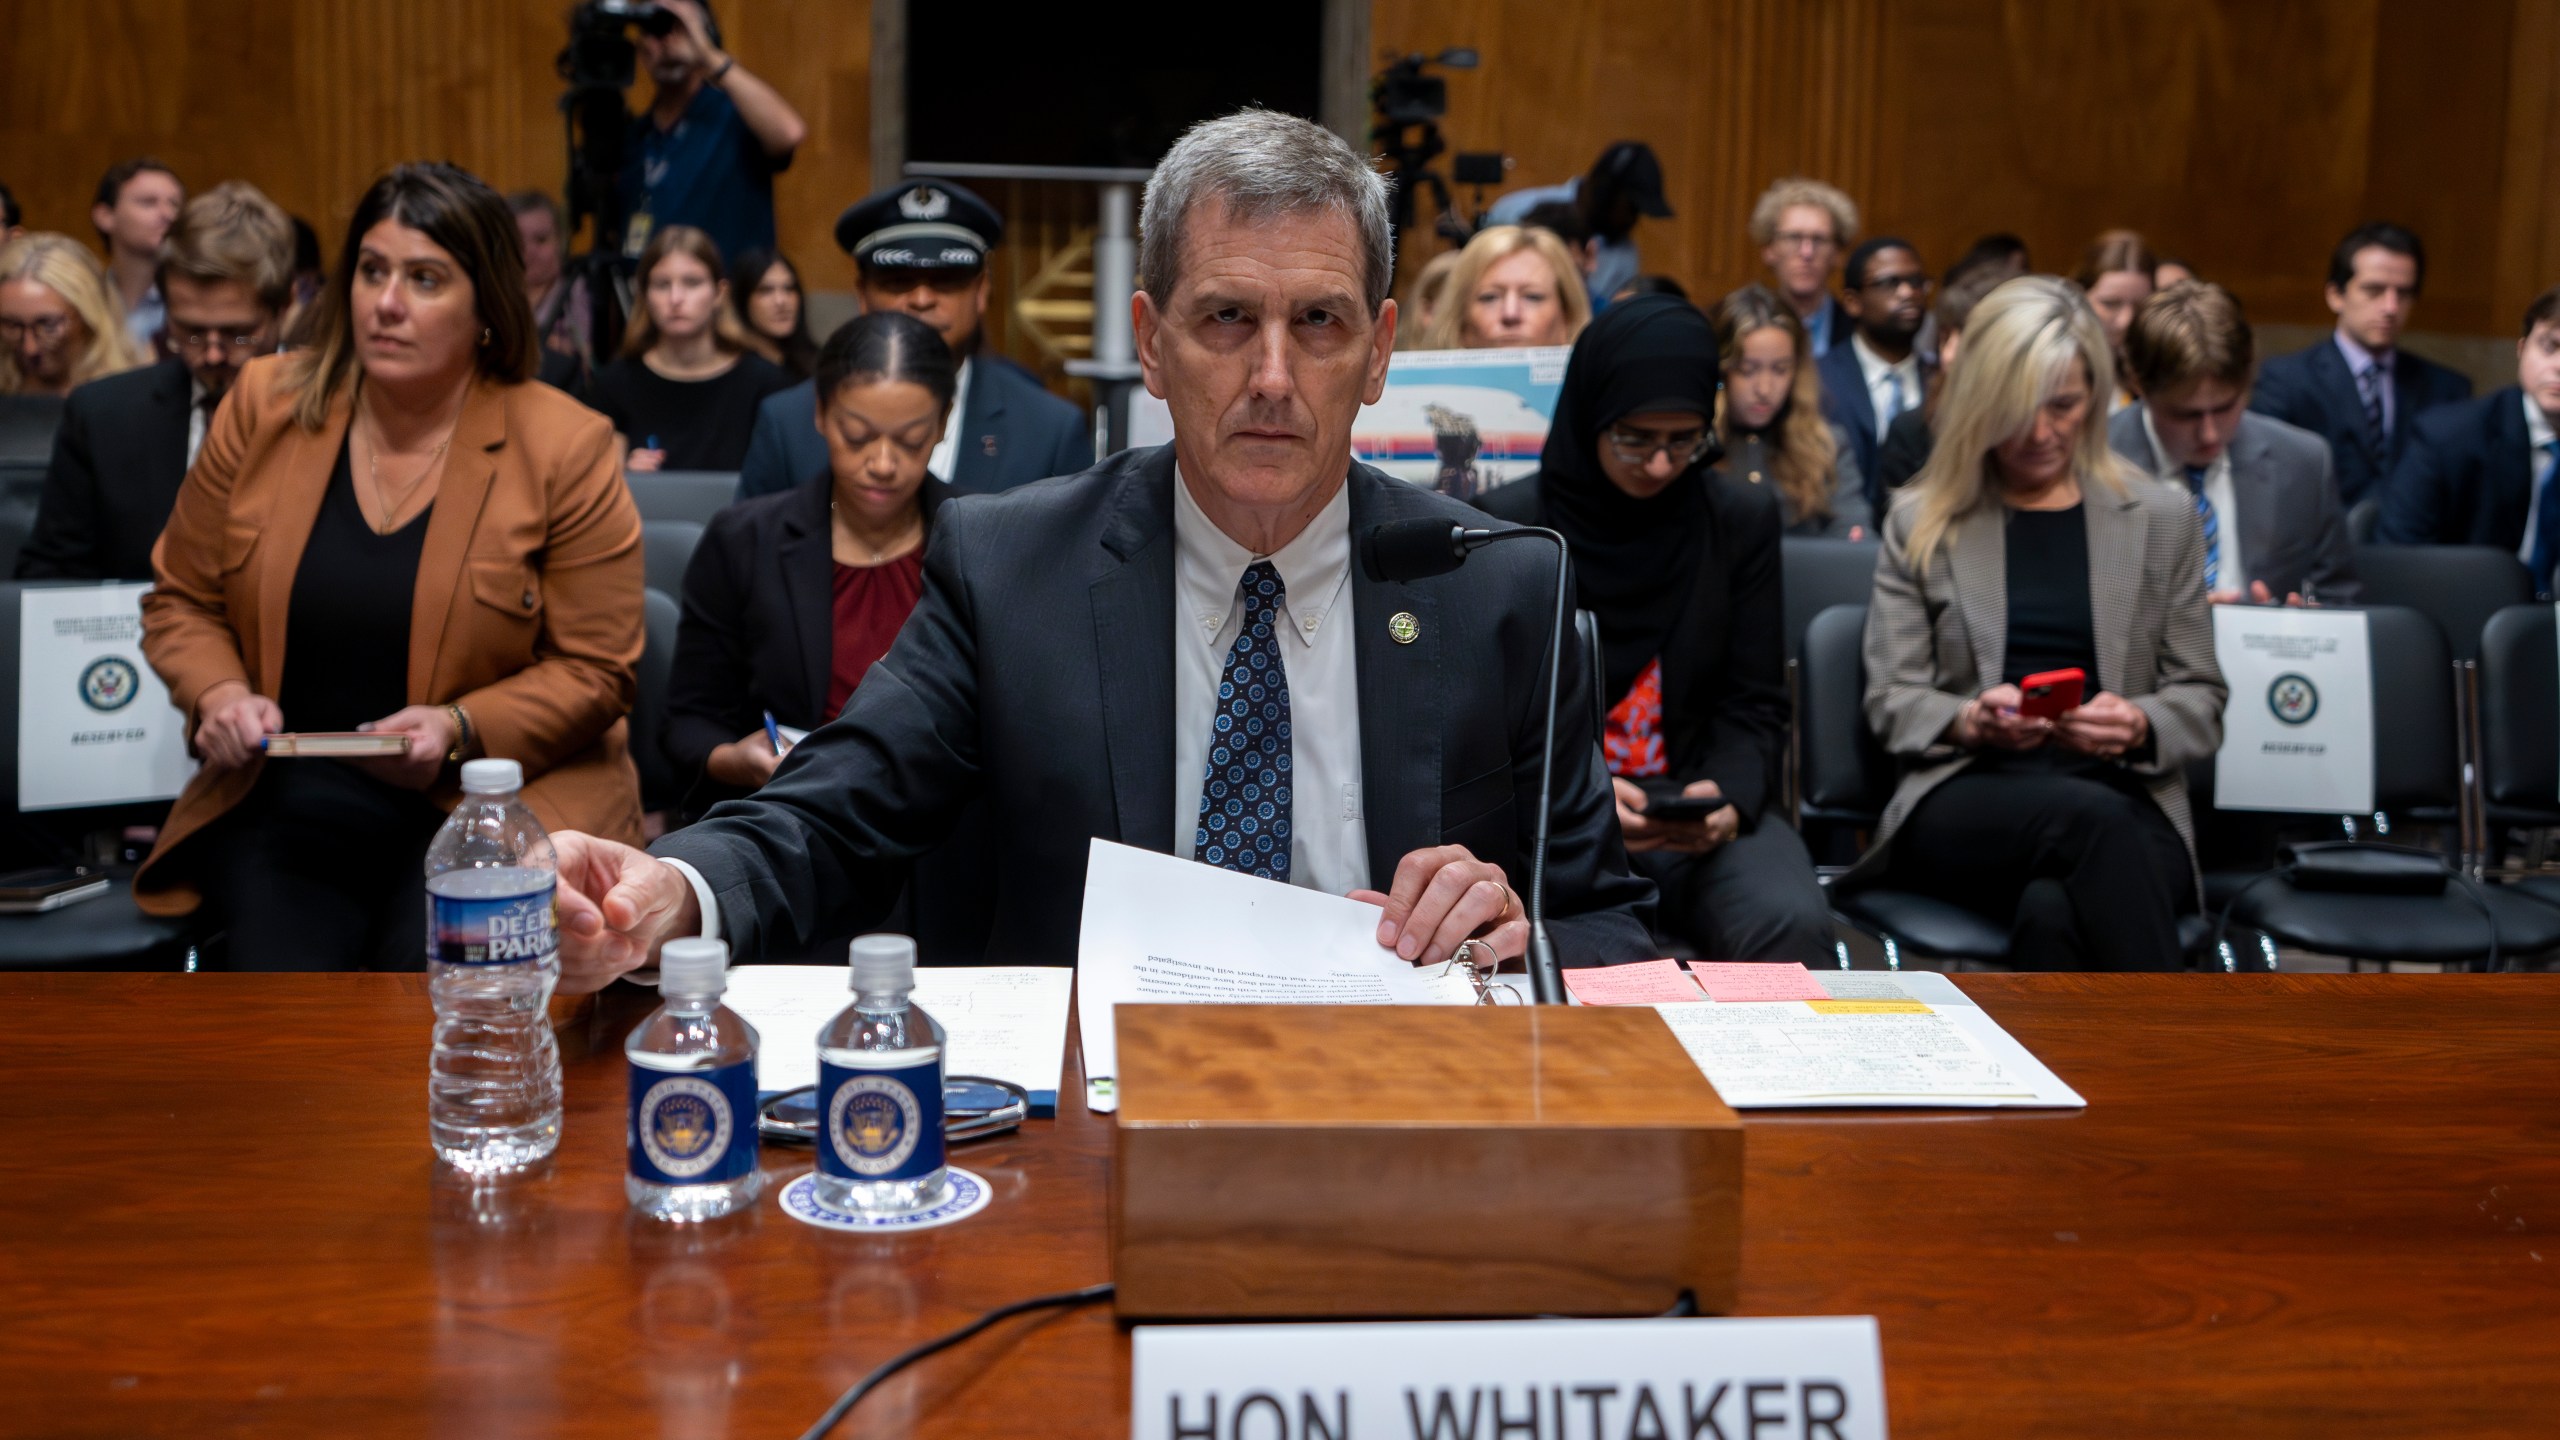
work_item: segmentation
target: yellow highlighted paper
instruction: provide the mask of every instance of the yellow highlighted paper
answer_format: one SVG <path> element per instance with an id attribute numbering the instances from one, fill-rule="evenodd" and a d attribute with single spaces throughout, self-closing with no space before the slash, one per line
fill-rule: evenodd
<path id="1" fill-rule="evenodd" d="M 1810 1009 L 1823 1014 L 1930 1014 L 1932 1010 L 1926 1003 L 1915 1001 L 1848 1000 L 1818 1000 L 1804 1002 Z"/>

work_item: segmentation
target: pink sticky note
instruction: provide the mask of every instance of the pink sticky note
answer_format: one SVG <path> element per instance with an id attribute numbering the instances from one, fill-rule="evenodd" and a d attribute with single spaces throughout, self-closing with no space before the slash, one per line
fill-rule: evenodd
<path id="1" fill-rule="evenodd" d="M 1683 973 L 1677 961 L 1663 960 L 1563 970 L 1561 975 L 1574 998 L 1586 1005 L 1622 1005 L 1693 1002 L 1704 999 L 1696 983 Z"/>
<path id="2" fill-rule="evenodd" d="M 1830 995 L 1801 963 L 1733 962 L 1689 962 L 1689 967 L 1712 1000 L 1720 1003 L 1817 1000 L 1828 1000 Z"/>

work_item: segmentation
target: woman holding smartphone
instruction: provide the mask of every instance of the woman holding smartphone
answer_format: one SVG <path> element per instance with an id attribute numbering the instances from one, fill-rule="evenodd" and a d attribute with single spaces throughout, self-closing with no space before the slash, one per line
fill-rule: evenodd
<path id="1" fill-rule="evenodd" d="M 2197 514 L 2183 495 L 2136 472 L 2109 449 L 2101 410 L 2116 381 L 2108 336 L 2078 288 L 2057 279 L 2030 276 L 2002 283 L 1968 317 L 1963 359 L 1940 404 L 1935 451 L 1888 518 L 1865 639 L 1867 721 L 1905 769 L 1873 847 L 1841 885 L 1881 876 L 2012 925 L 2012 961 L 2024 968 L 2165 969 L 2181 963 L 2176 921 L 2199 904 L 2184 767 L 2219 747 L 2225 690 L 2214 655 Z"/>
<path id="2" fill-rule="evenodd" d="M 1779 506 L 1773 491 L 1711 471 L 1719 371 L 1716 331 L 1686 300 L 1655 294 L 1614 303 L 1580 335 L 1567 367 L 1537 474 L 1487 492 L 1477 503 L 1501 519 L 1556 529 L 1568 538 L 1579 605 L 1599 621 L 1609 712 L 1603 741 L 1630 863 L 1662 889 L 1660 927 L 1709 959 L 1831 961 L 1831 920 L 1806 850 L 1782 813 L 1770 813 L 1788 721 L 1783 665 Z M 1672 806 L 1695 813 L 1674 819 L 1656 812 Z"/>

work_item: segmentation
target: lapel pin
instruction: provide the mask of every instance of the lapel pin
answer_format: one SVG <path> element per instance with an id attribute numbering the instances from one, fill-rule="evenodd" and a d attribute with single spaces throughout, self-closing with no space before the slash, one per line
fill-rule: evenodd
<path id="1" fill-rule="evenodd" d="M 1392 639 L 1400 645 L 1411 645 L 1419 636 L 1419 626 L 1415 616 L 1409 612 L 1398 612 L 1390 618 L 1387 629 Z"/>

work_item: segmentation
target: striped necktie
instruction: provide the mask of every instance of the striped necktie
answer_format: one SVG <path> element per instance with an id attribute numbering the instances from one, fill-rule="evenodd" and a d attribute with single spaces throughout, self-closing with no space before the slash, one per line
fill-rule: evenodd
<path id="1" fill-rule="evenodd" d="M 2382 391 L 2390 373 L 2378 358 L 2358 376 L 2365 421 L 2367 449 L 2379 461 L 2387 455 L 2387 439 Z"/>
<path id="2" fill-rule="evenodd" d="M 2205 551 L 2204 564 L 2204 581 L 2209 596 L 2219 589 L 2220 556 L 2217 517 L 2212 503 L 2205 491 L 2207 467 L 2185 466 L 2184 471 L 2201 524 Z"/>

